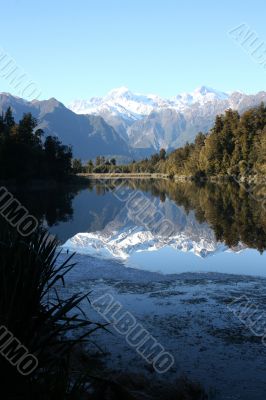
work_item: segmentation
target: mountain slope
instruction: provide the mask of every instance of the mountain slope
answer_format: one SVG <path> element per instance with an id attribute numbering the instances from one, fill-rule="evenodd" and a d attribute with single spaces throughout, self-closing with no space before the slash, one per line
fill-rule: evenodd
<path id="1" fill-rule="evenodd" d="M 16 122 L 22 117 L 23 113 L 31 112 L 38 121 L 38 127 L 44 129 L 46 135 L 56 135 L 65 144 L 69 144 L 73 146 L 73 153 L 75 157 L 79 157 L 84 160 L 99 155 L 116 155 L 129 156 L 129 149 L 127 144 L 115 130 L 114 128 L 107 124 L 101 116 L 77 115 L 62 104 L 52 97 L 50 100 L 28 102 L 24 100 L 2 92 L 0 95 L 0 112 L 5 112 L 8 106 L 12 107 Z"/>
<path id="2" fill-rule="evenodd" d="M 182 146 L 187 142 L 192 142 L 199 131 L 208 132 L 212 125 L 217 114 L 223 113 L 226 109 L 231 108 L 242 112 L 249 108 L 257 105 L 262 101 L 266 102 L 266 92 L 261 92 L 255 95 L 248 95 L 238 92 L 230 94 L 218 91 L 214 89 L 203 86 L 190 93 L 183 93 L 167 100 L 155 95 L 147 95 L 135 94 L 124 87 L 110 91 L 103 99 L 99 97 L 86 100 L 73 102 L 69 107 L 77 113 L 100 115 L 126 140 L 136 155 L 147 155 L 156 151 L 163 147 L 168 150 Z"/>
<path id="3" fill-rule="evenodd" d="M 212 127 L 217 114 L 223 113 L 226 109 L 231 108 L 242 112 L 251 107 L 257 106 L 262 101 L 266 103 L 266 92 L 260 92 L 254 95 L 248 95 L 238 92 L 228 94 L 203 86 L 190 93 L 184 93 L 169 99 L 164 99 L 155 95 L 148 95 L 134 94 L 126 88 L 114 89 L 102 98 L 98 97 L 87 100 L 74 102 L 68 108 L 54 98 L 47 100 L 29 102 L 6 93 L 0 93 L 0 112 L 5 111 L 8 106 L 12 107 L 16 121 L 20 119 L 25 112 L 31 112 L 38 121 L 40 127 L 44 129 L 46 134 L 56 135 L 65 144 L 71 144 L 73 148 L 73 155 L 85 161 L 98 155 L 113 156 L 120 156 L 124 159 L 139 159 L 158 151 L 161 147 L 169 151 L 175 148 L 182 146 L 187 142 L 192 142 L 199 131 L 206 132 Z"/>

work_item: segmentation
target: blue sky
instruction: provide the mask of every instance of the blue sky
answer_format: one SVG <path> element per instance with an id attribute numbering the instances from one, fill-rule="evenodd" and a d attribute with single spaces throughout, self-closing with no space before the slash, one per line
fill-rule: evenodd
<path id="1" fill-rule="evenodd" d="M 235 0 L 212 1 L 208 0 L 94 0 L 40 0 L 9 0 L 1 4 L 0 47 L 13 56 L 17 63 L 39 87 L 43 98 L 55 97 L 65 103 L 78 98 L 86 98 L 103 95 L 114 87 L 127 86 L 133 91 L 148 93 L 156 93 L 162 96 L 172 96 L 184 91 L 190 91 L 201 85 L 207 85 L 225 91 L 240 90 L 251 93 L 266 89 L 266 71 L 229 37 L 228 31 L 243 23 L 248 24 L 258 35 L 261 40 L 266 42 L 266 2 L 262 0 L 245 1 Z M 17 94 L 4 78 L 0 78 L 0 90 Z"/>

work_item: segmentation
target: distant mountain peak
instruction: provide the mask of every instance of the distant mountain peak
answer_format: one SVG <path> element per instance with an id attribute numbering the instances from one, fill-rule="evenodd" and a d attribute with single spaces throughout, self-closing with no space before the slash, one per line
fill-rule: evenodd
<path id="1" fill-rule="evenodd" d="M 164 98 L 154 94 L 142 94 L 133 92 L 124 86 L 111 90 L 105 97 L 95 97 L 88 100 L 77 100 L 68 106 L 74 113 L 100 116 L 128 143 L 135 157 L 143 157 L 151 154 L 163 148 L 170 150 L 181 146 L 187 142 L 192 142 L 199 131 L 207 133 L 212 126 L 217 114 L 223 113 L 226 109 L 231 108 L 240 112 L 257 105 L 266 100 L 266 93 L 262 92 L 252 95 L 238 92 L 228 93 L 203 85 L 190 92 L 181 93 L 171 98 Z"/>
<path id="2" fill-rule="evenodd" d="M 188 93 L 183 93 L 177 96 L 176 98 L 179 103 L 180 107 L 189 106 L 196 103 L 200 103 L 202 105 L 206 104 L 207 102 L 226 100 L 229 98 L 229 94 L 225 92 L 219 91 L 210 87 L 204 85 L 197 88 L 192 92 Z"/>
<path id="3" fill-rule="evenodd" d="M 221 99 L 228 98 L 229 96 L 229 94 L 225 92 L 219 91 L 210 87 L 206 86 L 201 86 L 197 88 L 196 88 L 194 92 L 194 93 L 198 93 L 202 95 L 203 96 L 205 96 L 209 94 L 213 94 L 218 97 L 217 98 Z"/>
<path id="4" fill-rule="evenodd" d="M 0 93 L 0 112 L 5 112 L 8 106 L 12 107 L 17 122 L 25 112 L 31 112 L 37 119 L 46 133 L 58 136 L 64 143 L 73 145 L 74 156 L 86 160 L 98 155 L 126 157 L 125 160 L 144 158 L 164 148 L 168 151 L 182 146 L 187 142 L 193 142 L 199 131 L 207 133 L 213 125 L 217 114 L 222 114 L 229 108 L 242 112 L 252 107 L 258 106 L 262 102 L 266 103 L 266 91 L 250 95 L 236 91 L 229 94 L 204 85 L 191 92 L 183 93 L 171 98 L 164 98 L 154 94 L 145 95 L 133 92 L 124 86 L 111 90 L 105 97 L 94 97 L 87 100 L 78 100 L 74 102 L 67 108 L 56 99 L 28 101 L 14 96 L 8 93 Z"/>
<path id="5" fill-rule="evenodd" d="M 121 97 L 130 94 L 132 94 L 130 90 L 126 87 L 124 86 L 120 86 L 122 87 L 115 88 L 108 92 L 106 97 Z"/>
<path id="6" fill-rule="evenodd" d="M 121 115 L 124 111 L 127 115 L 131 114 L 136 117 L 141 117 L 149 114 L 154 111 L 159 111 L 166 108 L 170 108 L 181 112 L 184 108 L 196 103 L 204 104 L 207 102 L 217 100 L 223 100 L 228 99 L 229 94 L 204 85 L 197 88 L 192 93 L 181 93 L 172 98 L 164 98 L 154 94 L 149 94 L 147 95 L 133 92 L 124 86 L 116 88 L 108 92 L 106 96 L 100 97 L 93 97 L 88 100 L 75 100 L 68 106 L 71 110 L 79 114 L 100 114 L 100 115 L 109 111 L 114 115 Z"/>
<path id="7" fill-rule="evenodd" d="M 218 92 L 214 89 L 210 87 L 203 85 L 204 86 L 197 87 L 194 92 L 196 93 L 200 93 L 202 95 L 206 95 L 208 93 L 216 93 Z"/>

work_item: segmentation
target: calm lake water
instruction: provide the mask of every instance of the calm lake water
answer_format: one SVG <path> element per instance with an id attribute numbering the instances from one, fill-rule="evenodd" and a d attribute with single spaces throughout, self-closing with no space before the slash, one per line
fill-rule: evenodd
<path id="1" fill-rule="evenodd" d="M 236 183 L 214 184 L 176 183 L 164 180 L 129 180 L 109 181 L 88 181 L 88 186 L 70 188 L 62 187 L 56 190 L 23 192 L 16 194 L 33 214 L 38 216 L 51 232 L 56 235 L 64 246 L 81 254 L 87 254 L 94 257 L 120 260 L 127 266 L 164 273 L 195 272 L 217 272 L 266 276 L 266 212 L 260 199 Z"/>
<path id="2" fill-rule="evenodd" d="M 61 187 L 56 190 L 14 192 L 19 199 L 59 240 L 64 249 L 77 252 L 74 258 L 76 265 L 66 278 L 66 285 L 58 288 L 60 295 L 68 297 L 76 293 L 90 293 L 91 298 L 99 298 L 104 293 L 108 293 L 123 306 L 123 310 L 131 312 L 135 319 L 162 344 L 175 360 L 173 367 L 160 378 L 174 387 L 176 377 L 184 374 L 192 379 L 201 382 L 212 400 L 263 400 L 266 392 L 265 374 L 266 347 L 262 344 L 261 335 L 256 337 L 247 324 L 242 323 L 228 306 L 233 300 L 247 298 L 254 304 L 262 315 L 260 329 L 265 327 L 264 311 L 266 295 L 265 284 L 266 268 L 266 214 L 262 203 L 256 195 L 261 188 L 248 192 L 245 188 L 232 183 L 222 184 L 175 183 L 167 180 L 94 181 L 89 181 L 82 187 Z M 102 355 L 102 363 L 112 370 L 140 374 L 152 382 L 159 377 L 148 367 L 145 360 L 113 329 L 113 336 L 106 332 L 99 332 L 94 338 L 98 346 L 106 350 L 106 356 Z M 84 299 L 83 310 L 92 321 L 106 322 Z M 63 251 L 62 260 L 66 257 Z"/>

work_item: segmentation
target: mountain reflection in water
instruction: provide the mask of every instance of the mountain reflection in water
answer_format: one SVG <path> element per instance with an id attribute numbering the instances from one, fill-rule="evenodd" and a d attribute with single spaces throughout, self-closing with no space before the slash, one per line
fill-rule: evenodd
<path id="1" fill-rule="evenodd" d="M 64 246 L 78 252 L 96 256 L 129 260 L 129 264 L 143 265 L 141 260 L 151 260 L 153 266 L 161 259 L 170 266 L 175 254 L 179 252 L 178 265 L 190 264 L 203 270 L 207 267 L 207 262 L 199 264 L 192 256 L 197 255 L 199 259 L 208 259 L 210 255 L 227 254 L 221 264 L 241 264 L 244 272 L 244 263 L 257 264 L 265 263 L 266 233 L 266 213 L 262 204 L 243 187 L 231 182 L 221 183 L 207 183 L 199 185 L 193 182 L 182 182 L 178 183 L 168 180 L 141 180 L 123 180 L 96 181 L 88 180 L 88 185 L 81 187 L 65 187 L 55 190 L 17 193 L 17 197 L 50 229 L 51 233 L 56 234 L 62 243 L 68 242 Z M 165 221 L 170 221 L 169 230 L 162 227 Z M 218 265 L 220 262 L 217 257 L 214 264 Z M 178 263 L 173 261 L 173 265 Z"/>

